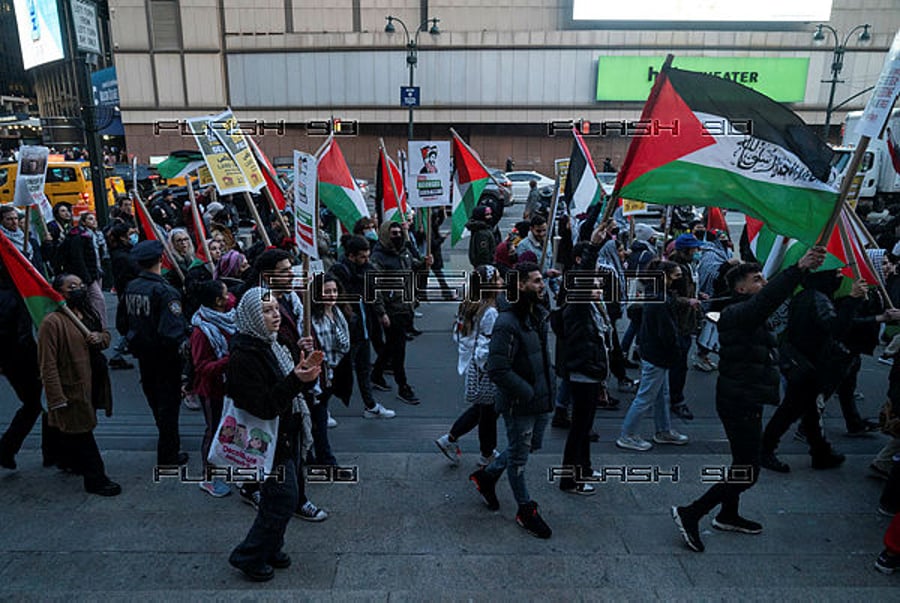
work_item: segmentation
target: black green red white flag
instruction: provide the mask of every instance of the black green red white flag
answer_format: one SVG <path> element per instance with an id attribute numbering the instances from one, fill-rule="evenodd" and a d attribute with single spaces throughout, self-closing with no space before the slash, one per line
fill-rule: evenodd
<path id="1" fill-rule="evenodd" d="M 0 235 L 0 261 L 4 266 L 8 275 L 21 296 L 35 325 L 39 327 L 45 316 L 61 307 L 65 303 L 61 294 L 53 289 L 44 278 L 5 235 Z"/>
<path id="2" fill-rule="evenodd" d="M 491 177 L 487 169 L 476 152 L 459 137 L 456 133 L 451 131 L 453 135 L 452 144 L 452 151 L 454 167 L 453 174 L 453 188 L 451 222 L 451 245 L 455 245 L 461 238 L 465 230 L 465 226 L 479 200 L 484 189 Z"/>
<path id="3" fill-rule="evenodd" d="M 590 207 L 600 201 L 602 191 L 596 176 L 597 172 L 588 148 L 583 138 L 577 130 L 573 128 L 573 146 L 568 168 L 568 172 L 565 184 L 564 194 L 568 202 L 572 204 L 571 211 L 574 215 L 585 213 Z"/>
<path id="4" fill-rule="evenodd" d="M 763 221 L 774 232 L 813 245 L 825 227 L 838 200 L 830 148 L 790 109 L 743 85 L 712 76 L 663 66 L 642 113 L 642 135 L 634 137 L 618 177 L 614 194 L 618 197 L 659 204 L 708 206 L 737 210 Z"/>

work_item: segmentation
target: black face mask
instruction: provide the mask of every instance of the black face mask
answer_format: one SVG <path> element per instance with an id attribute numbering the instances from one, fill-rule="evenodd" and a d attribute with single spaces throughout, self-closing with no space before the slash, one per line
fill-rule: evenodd
<path id="1" fill-rule="evenodd" d="M 392 236 L 391 235 L 390 240 L 393 246 L 398 249 L 402 247 L 403 245 L 403 239 L 402 235 L 399 236 Z"/>
<path id="2" fill-rule="evenodd" d="M 82 309 L 86 307 L 87 303 L 87 290 L 82 288 L 83 289 L 77 289 L 70 291 L 67 300 L 68 304 L 78 309 Z"/>

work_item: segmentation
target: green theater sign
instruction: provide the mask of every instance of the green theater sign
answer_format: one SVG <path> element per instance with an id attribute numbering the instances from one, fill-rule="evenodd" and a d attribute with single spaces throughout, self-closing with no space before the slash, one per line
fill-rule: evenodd
<path id="1" fill-rule="evenodd" d="M 673 61 L 673 66 L 681 69 L 706 73 L 745 85 L 779 102 L 791 103 L 804 101 L 808 74 L 809 58 L 697 57 L 676 57 Z M 645 101 L 665 57 L 639 56 L 600 56 L 598 62 L 596 101 Z"/>

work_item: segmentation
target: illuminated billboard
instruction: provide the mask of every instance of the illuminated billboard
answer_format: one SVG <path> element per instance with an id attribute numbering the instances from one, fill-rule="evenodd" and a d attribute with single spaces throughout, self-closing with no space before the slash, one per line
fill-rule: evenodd
<path id="1" fill-rule="evenodd" d="M 56 0 L 13 0 L 23 63 L 26 70 L 33 67 L 65 58 L 58 8 Z"/>

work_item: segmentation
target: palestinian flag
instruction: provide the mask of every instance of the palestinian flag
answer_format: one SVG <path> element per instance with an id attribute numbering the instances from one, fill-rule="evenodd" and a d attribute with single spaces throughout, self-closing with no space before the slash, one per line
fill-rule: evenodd
<path id="1" fill-rule="evenodd" d="M 589 151 L 582 137 L 577 130 L 573 128 L 573 145 L 572 152 L 569 162 L 569 168 L 564 191 L 565 198 L 572 204 L 572 211 L 573 215 L 583 214 L 593 205 L 599 202 L 603 193 L 596 176 L 596 170 Z"/>
<path id="2" fill-rule="evenodd" d="M 382 146 L 379 150 L 379 158 L 377 172 L 376 199 L 381 209 L 381 221 L 389 221 L 402 222 L 408 213 L 402 175 L 397 165 L 386 153 Z"/>
<path id="3" fill-rule="evenodd" d="M 157 170 L 161 178 L 168 179 L 181 177 L 186 175 L 190 172 L 195 171 L 206 164 L 202 154 L 196 151 L 181 150 L 172 152 L 167 159 L 158 164 Z"/>
<path id="4" fill-rule="evenodd" d="M 194 237 L 195 257 L 205 264 L 211 262 L 206 253 L 206 247 L 205 242 L 208 238 L 204 223 L 198 209 L 196 213 L 192 210 L 192 217 L 194 221 L 193 228 Z"/>
<path id="5" fill-rule="evenodd" d="M 62 295 L 53 289 L 36 269 L 4 234 L 0 238 L 0 259 L 19 293 L 22 297 L 36 327 L 39 327 L 46 315 L 56 310 L 65 304 Z"/>
<path id="6" fill-rule="evenodd" d="M 165 245 L 166 241 L 164 236 L 153 221 L 144 203 L 139 199 L 134 199 L 134 211 L 140 235 L 143 240 L 157 240 L 161 242 Z M 169 272 L 172 268 L 172 263 L 168 254 L 167 248 L 162 258 L 162 268 L 163 272 Z"/>
<path id="7" fill-rule="evenodd" d="M 284 211 L 286 207 L 286 200 L 275 169 L 267 157 L 249 135 L 246 139 L 255 158 L 265 181 L 265 185 L 279 211 Z"/>
<path id="8" fill-rule="evenodd" d="M 452 224 L 451 237 L 451 245 L 455 245 L 462 237 L 465 227 L 490 177 L 488 170 L 481 161 L 477 153 L 463 141 L 453 132 L 452 151 L 454 163 L 453 188 L 455 192 L 452 199 L 452 207 L 451 220 Z"/>
<path id="9" fill-rule="evenodd" d="M 737 83 L 708 75 L 671 68 L 664 65 L 645 105 L 640 122 L 648 129 L 645 135 L 634 137 L 616 183 L 616 193 L 621 197 L 659 204 L 683 204 L 721 207 L 736 210 L 763 221 L 776 233 L 814 245 L 826 225 L 838 199 L 838 192 L 832 185 L 831 151 L 795 113 L 761 94 Z"/>
<path id="10" fill-rule="evenodd" d="M 717 230 L 719 231 L 728 232 L 728 228 L 727 223 L 721 209 L 717 207 L 709 207 L 707 215 L 707 223 L 706 225 L 707 231 Z"/>
<path id="11" fill-rule="evenodd" d="M 885 137 L 890 158 L 894 169 L 897 174 L 900 174 L 900 149 L 898 149 L 898 144 L 894 142 L 891 130 L 891 128 L 887 127 Z"/>
<path id="12" fill-rule="evenodd" d="M 347 230 L 351 233 L 357 220 L 363 217 L 368 217 L 369 213 L 363 196 L 350 172 L 343 155 L 334 137 L 330 135 L 318 157 L 318 191 L 320 202 L 333 213 Z"/>

